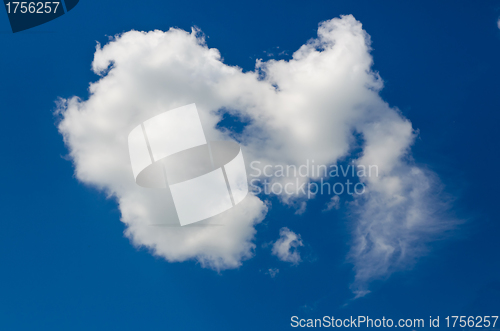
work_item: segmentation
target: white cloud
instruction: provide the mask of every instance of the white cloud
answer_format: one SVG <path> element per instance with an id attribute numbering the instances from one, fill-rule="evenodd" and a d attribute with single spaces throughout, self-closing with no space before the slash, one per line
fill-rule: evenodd
<path id="1" fill-rule="evenodd" d="M 136 186 L 131 172 L 126 138 L 131 129 L 143 121 L 159 113 L 191 103 L 196 103 L 209 140 L 237 138 L 244 147 L 245 161 L 260 160 L 263 164 L 302 164 L 307 160 L 315 160 L 317 164 L 333 164 L 348 157 L 361 138 L 362 155 L 356 162 L 363 165 L 376 164 L 381 175 L 363 179 L 368 192 L 355 198 L 356 212 L 352 249 L 349 258 L 357 271 L 353 291 L 363 291 L 370 279 L 386 276 L 422 254 L 426 243 L 448 226 L 435 213 L 441 209 L 440 199 L 430 199 L 438 181 L 431 174 L 417 167 L 410 158 L 410 148 L 416 135 L 410 122 L 380 98 L 379 92 L 384 85 L 379 75 L 371 70 L 370 37 L 351 15 L 320 23 L 317 38 L 309 41 L 293 54 L 289 61 L 257 61 L 256 70 L 244 73 L 240 68 L 224 65 L 218 50 L 208 48 L 201 33 L 194 29 L 191 34 L 179 29 L 148 32 L 131 31 L 118 36 L 105 46 L 96 48 L 92 69 L 102 78 L 89 86 L 90 96 L 87 101 L 76 98 L 62 101 L 60 109 L 61 119 L 59 127 L 74 163 L 76 177 L 83 183 L 97 187 L 118 200 L 127 235 L 135 245 L 149 247 L 153 253 L 172 261 L 198 260 L 202 265 L 216 269 L 234 268 L 253 255 L 255 231 L 254 226 L 266 216 L 266 204 L 251 194 L 242 204 L 210 221 L 224 226 L 178 228 L 148 225 L 153 223 L 169 222 L 172 210 L 161 192 Z M 235 116 L 244 117 L 250 123 L 241 134 L 215 128 L 222 115 L 221 109 Z M 304 195 L 280 195 L 284 203 L 300 206 L 299 212 L 305 210 Z M 312 177 L 299 179 L 304 183 L 318 178 Z M 274 181 L 290 181 L 274 177 Z"/>
<path id="2" fill-rule="evenodd" d="M 301 215 L 305 213 L 307 207 L 307 203 L 304 201 L 303 201 L 299 204 L 300 206 L 295 212 L 296 215 Z"/>
<path id="3" fill-rule="evenodd" d="M 266 274 L 269 274 L 271 278 L 275 278 L 279 272 L 279 269 L 275 268 L 270 268 Z"/>
<path id="4" fill-rule="evenodd" d="M 324 210 L 323 211 L 325 212 L 334 209 L 338 210 L 340 207 L 340 198 L 338 195 L 334 195 L 326 205 Z"/>
<path id="5" fill-rule="evenodd" d="M 497 25 L 500 30 L 500 17 L 497 22 Z"/>
<path id="6" fill-rule="evenodd" d="M 300 236 L 287 228 L 288 227 L 284 227 L 280 229 L 280 236 L 278 240 L 273 244 L 272 250 L 272 254 L 276 256 L 281 260 L 285 262 L 289 262 L 295 265 L 299 264 L 302 261 L 297 247 L 304 246 Z"/>

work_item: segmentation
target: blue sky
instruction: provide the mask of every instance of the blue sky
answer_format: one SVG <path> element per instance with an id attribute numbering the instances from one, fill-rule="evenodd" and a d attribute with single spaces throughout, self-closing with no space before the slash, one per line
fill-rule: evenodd
<path id="1" fill-rule="evenodd" d="M 87 330 L 91 329 L 156 330 L 280 330 L 290 328 L 290 317 L 319 318 L 325 315 L 338 317 L 364 315 L 395 318 L 426 318 L 430 315 L 499 315 L 500 279 L 497 200 L 498 131 L 500 30 L 496 24 L 500 15 L 500 1 L 388 2 L 355 1 L 281 2 L 204 2 L 176 3 L 165 1 L 81 1 L 71 12 L 49 23 L 12 35 L 6 14 L 0 14 L 1 103 L 2 197 L 0 299 L 0 328 L 6 330 Z M 54 116 L 55 100 L 76 95 L 87 99 L 89 83 L 100 79 L 90 70 L 97 42 L 107 44 L 108 37 L 131 30 L 144 30 L 199 27 L 207 37 L 207 45 L 220 51 L 225 63 L 252 72 L 256 60 L 283 50 L 288 53 L 274 58 L 286 59 L 306 41 L 315 37 L 319 22 L 352 13 L 372 39 L 373 70 L 379 72 L 386 85 L 379 95 L 393 107 L 397 107 L 420 133 L 411 151 L 416 163 L 435 172 L 444 186 L 442 194 L 453 198 L 450 217 L 466 221 L 445 237 L 428 245 L 428 251 L 411 267 L 370 283 L 371 294 L 355 300 L 349 287 L 355 278 L 352 265 L 346 262 L 351 231 L 348 212 L 342 208 L 328 213 L 321 212 L 327 198 L 314 199 L 302 215 L 275 199 L 264 221 L 257 225 L 255 256 L 234 269 L 217 272 L 193 262 L 170 263 L 130 244 L 116 202 L 76 179 Z M 276 240 L 284 226 L 300 234 L 305 246 L 300 247 L 303 262 L 295 266 L 279 260 L 265 244 Z M 265 272 L 270 268 L 280 268 L 274 279 Z"/>

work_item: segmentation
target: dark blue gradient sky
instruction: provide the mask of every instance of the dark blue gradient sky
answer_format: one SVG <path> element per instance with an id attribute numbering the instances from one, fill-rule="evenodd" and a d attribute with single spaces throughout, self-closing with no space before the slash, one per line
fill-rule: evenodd
<path id="1" fill-rule="evenodd" d="M 11 34 L 6 12 L 0 13 L 0 148 L 1 152 L 0 291 L 0 330 L 284 330 L 290 328 L 290 316 L 308 317 L 366 315 L 395 319 L 455 315 L 500 315 L 500 227 L 498 214 L 500 90 L 500 30 L 496 24 L 500 14 L 500 1 L 217 1 L 110 1 L 82 0 L 71 12 L 53 21 L 24 32 Z M 217 273 L 190 262 L 172 264 L 133 247 L 123 235 L 124 229 L 116 203 L 100 193 L 75 181 L 71 162 L 64 159 L 67 151 L 56 128 L 53 113 L 57 97 L 88 96 L 88 83 L 99 79 L 89 70 L 97 42 L 106 43 L 109 37 L 132 29 L 141 30 L 199 27 L 207 36 L 208 47 L 219 48 L 225 63 L 253 71 L 256 59 L 284 50 L 289 54 L 276 57 L 285 59 L 309 39 L 315 37 L 318 23 L 345 14 L 353 14 L 372 38 L 374 66 L 386 83 L 381 96 L 392 106 L 398 107 L 420 133 L 412 151 L 416 161 L 437 173 L 444 185 L 444 193 L 454 198 L 452 216 L 465 221 L 453 234 L 429 245 L 429 252 L 410 269 L 373 283 L 368 296 L 351 301 L 352 266 L 346 263 L 350 228 L 343 210 L 321 213 L 325 200 L 313 201 L 305 214 L 298 216 L 292 210 L 275 203 L 264 222 L 258 226 L 256 256 L 238 269 Z M 303 237 L 305 262 L 292 267 L 270 255 L 261 245 L 275 239 L 282 226 L 290 226 Z M 270 268 L 280 268 L 279 276 L 272 278 L 264 273 Z"/>

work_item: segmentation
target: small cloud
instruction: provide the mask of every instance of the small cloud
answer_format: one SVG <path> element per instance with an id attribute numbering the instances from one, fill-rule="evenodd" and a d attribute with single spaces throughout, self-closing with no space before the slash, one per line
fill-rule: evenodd
<path id="1" fill-rule="evenodd" d="M 281 260 L 285 262 L 289 262 L 295 265 L 299 264 L 302 260 L 298 251 L 298 247 L 303 245 L 300 235 L 296 234 L 290 230 L 286 227 L 280 228 L 280 237 L 274 244 L 272 248 L 272 254 L 276 256 Z"/>
<path id="2" fill-rule="evenodd" d="M 315 311 L 318 305 L 319 301 L 320 300 L 318 300 L 314 302 L 309 304 L 305 304 L 299 308 L 305 314 L 309 314 Z"/>
<path id="3" fill-rule="evenodd" d="M 497 22 L 497 25 L 500 30 L 500 16 Z"/>
<path id="4" fill-rule="evenodd" d="M 353 291 L 353 292 L 355 295 L 354 299 L 357 299 L 365 296 L 371 292 L 372 291 L 366 290 L 355 290 L 357 291 Z"/>
<path id="5" fill-rule="evenodd" d="M 275 268 L 270 268 L 266 274 L 269 274 L 271 278 L 275 278 L 278 273 L 279 273 L 279 269 Z"/>
<path id="6" fill-rule="evenodd" d="M 325 209 L 323 209 L 323 212 L 326 212 L 331 210 L 334 209 L 338 210 L 340 207 L 340 197 L 337 195 L 336 195 L 332 197 L 330 201 L 326 204 Z"/>
<path id="7" fill-rule="evenodd" d="M 307 204 L 304 200 L 303 202 L 301 202 L 299 209 L 296 210 L 295 215 L 302 215 L 306 210 Z"/>

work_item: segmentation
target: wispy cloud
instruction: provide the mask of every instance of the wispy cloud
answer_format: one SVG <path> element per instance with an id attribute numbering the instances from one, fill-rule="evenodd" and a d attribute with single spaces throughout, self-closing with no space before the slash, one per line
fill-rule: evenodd
<path id="1" fill-rule="evenodd" d="M 269 274 L 271 278 L 275 278 L 279 272 L 279 269 L 275 268 L 271 268 L 267 270 L 269 271 L 265 273 L 268 274 Z"/>
<path id="2" fill-rule="evenodd" d="M 334 209 L 338 210 L 340 207 L 340 198 L 338 195 L 334 195 L 326 205 L 324 209 L 322 210 L 325 212 Z"/>

